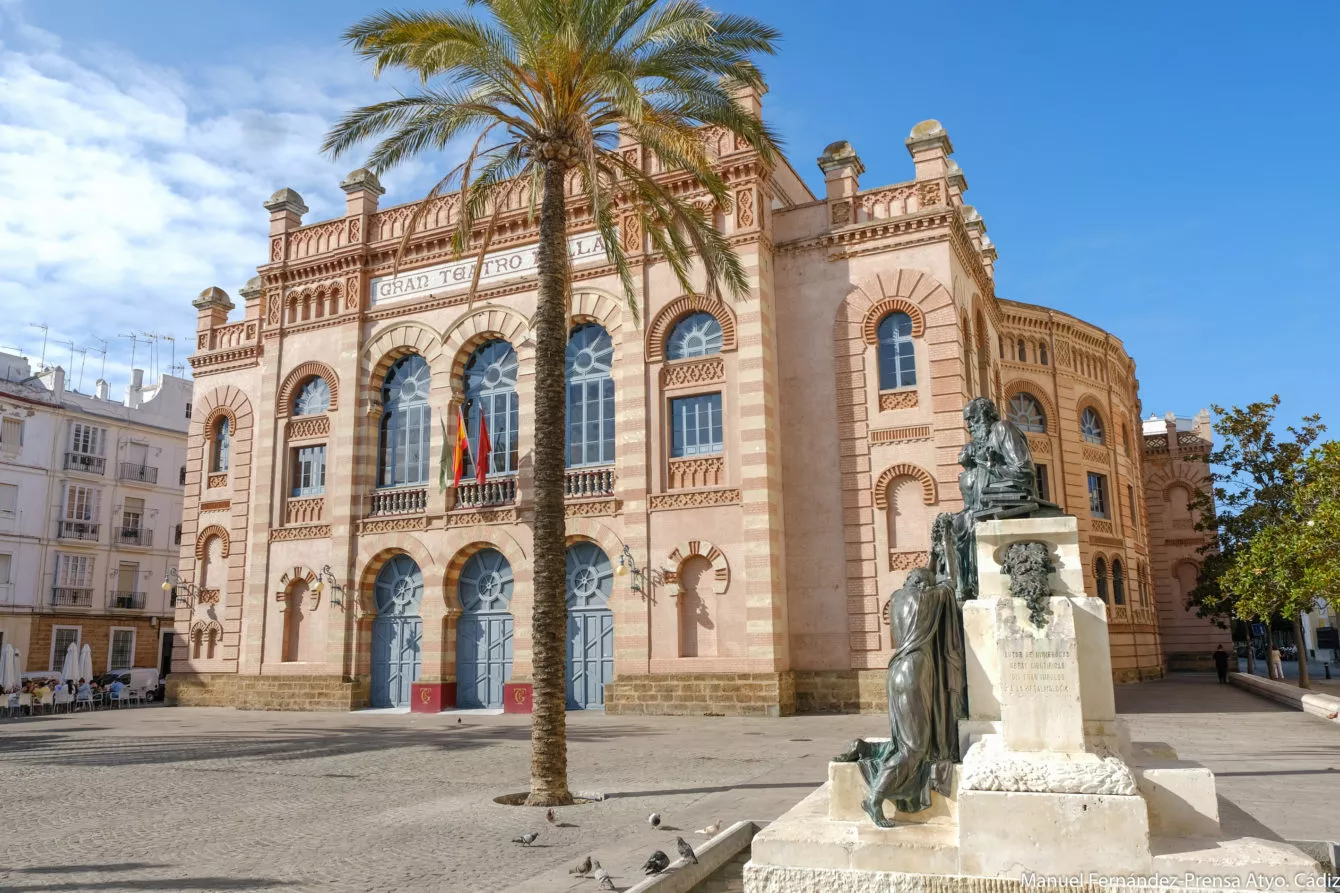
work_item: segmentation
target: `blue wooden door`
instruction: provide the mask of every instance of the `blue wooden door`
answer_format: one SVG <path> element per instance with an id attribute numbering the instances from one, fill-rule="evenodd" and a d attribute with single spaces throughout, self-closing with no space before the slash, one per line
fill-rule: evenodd
<path id="1" fill-rule="evenodd" d="M 604 708 L 604 687 L 613 679 L 613 614 L 607 605 L 612 588 L 613 569 L 607 555 L 593 542 L 577 542 L 567 550 L 567 603 L 568 607 L 566 697 L 568 709 Z"/>
<path id="2" fill-rule="evenodd" d="M 495 549 L 484 549 L 471 556 L 461 570 L 458 594 L 463 612 L 457 626 L 457 704 L 462 708 L 500 708 L 503 704 L 503 684 L 511 679 L 513 656 L 513 619 L 509 609 L 514 586 L 512 571 L 505 557 Z"/>
<path id="3" fill-rule="evenodd" d="M 422 620 L 418 613 L 422 595 L 422 575 L 416 563 L 406 555 L 398 555 L 387 562 L 379 573 L 374 587 L 378 614 L 372 627 L 371 704 L 375 707 L 404 707 L 410 704 L 411 684 L 419 679 L 421 668 Z"/>

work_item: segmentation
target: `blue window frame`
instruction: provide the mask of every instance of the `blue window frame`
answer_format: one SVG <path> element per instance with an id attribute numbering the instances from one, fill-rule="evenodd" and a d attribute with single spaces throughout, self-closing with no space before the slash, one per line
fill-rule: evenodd
<path id="1" fill-rule="evenodd" d="M 704 311 L 695 311 L 682 318 L 672 329 L 667 341 L 666 354 L 667 359 L 672 360 L 685 359 L 720 354 L 723 343 L 723 332 L 719 321 L 711 314 Z"/>
<path id="2" fill-rule="evenodd" d="M 225 415 L 218 420 L 214 434 L 213 457 L 211 464 L 211 472 L 226 472 L 229 468 L 231 435 L 229 419 Z"/>
<path id="3" fill-rule="evenodd" d="M 479 442 L 479 421 L 482 414 L 486 419 L 491 448 L 487 475 L 512 474 L 517 470 L 518 460 L 519 399 L 516 392 L 517 362 L 515 351 L 506 341 L 494 340 L 485 343 L 475 350 L 467 362 L 464 375 L 466 400 L 464 409 L 470 443 L 477 450 Z M 473 456 L 467 456 L 466 476 L 475 474 Z"/>
<path id="4" fill-rule="evenodd" d="M 324 493 L 326 465 L 326 445 L 296 448 L 293 452 L 293 482 L 291 495 L 297 497 L 318 496 Z"/>
<path id="5" fill-rule="evenodd" d="M 331 392 L 328 384 L 320 375 L 310 379 L 299 391 L 294 400 L 293 415 L 298 416 L 320 414 L 327 412 L 331 401 Z"/>
<path id="6" fill-rule="evenodd" d="M 1088 489 L 1092 516 L 1098 518 L 1108 518 L 1108 497 L 1105 475 L 1089 472 L 1088 477 Z"/>
<path id="7" fill-rule="evenodd" d="M 907 313 L 893 312 L 883 318 L 877 327 L 879 383 L 881 391 L 916 386 L 916 375 L 912 319 Z"/>
<path id="8" fill-rule="evenodd" d="M 671 457 L 679 457 L 722 453 L 723 446 L 722 397 L 720 392 L 689 397 L 672 399 L 671 404 L 672 438 Z"/>
<path id="9" fill-rule="evenodd" d="M 431 385 L 431 375 L 427 362 L 419 355 L 410 355 L 398 361 L 389 371 L 382 389 L 383 407 L 379 448 L 379 487 L 387 487 L 423 483 L 428 481 L 431 432 L 428 396 Z"/>
<path id="10" fill-rule="evenodd" d="M 567 467 L 580 467 L 606 465 L 614 462 L 614 385 L 611 372 L 613 355 L 612 341 L 606 330 L 597 324 L 584 324 L 573 329 L 566 355 L 566 377 Z"/>

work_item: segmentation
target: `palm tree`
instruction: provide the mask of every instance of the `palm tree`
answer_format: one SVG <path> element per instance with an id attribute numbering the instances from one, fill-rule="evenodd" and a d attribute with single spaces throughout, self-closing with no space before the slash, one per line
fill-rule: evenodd
<path id="1" fill-rule="evenodd" d="M 632 270 L 620 240 L 616 217 L 645 234 L 653 253 L 670 265 L 686 292 L 748 294 L 744 266 L 709 218 L 646 171 L 688 171 L 724 210 L 731 205 L 726 182 L 714 169 L 698 128 L 715 125 L 741 138 L 770 166 L 777 154 L 775 136 L 739 98 L 741 91 L 765 89 L 754 56 L 774 53 L 778 33 L 751 18 L 714 12 L 695 0 L 470 0 L 478 12 L 382 12 L 357 23 L 344 36 L 358 54 L 373 61 L 375 73 L 401 68 L 419 77 L 419 91 L 352 111 L 328 134 L 323 151 L 336 158 L 366 139 L 380 137 L 367 162 L 378 173 L 421 153 L 468 145 L 465 160 L 440 179 L 419 205 L 401 244 L 402 257 L 415 224 L 434 199 L 449 192 L 459 195 L 453 249 L 485 252 L 506 194 L 520 185 L 532 219 L 538 215 L 538 297 L 535 318 L 534 558 L 532 776 L 528 805 L 570 804 L 565 733 L 566 590 L 564 505 L 565 351 L 569 334 L 569 261 L 566 236 L 570 220 L 594 220 L 634 315 L 637 311 Z M 655 166 L 636 166 L 616 148 L 639 144 Z M 565 196 L 565 181 L 576 171 L 576 188 Z"/>

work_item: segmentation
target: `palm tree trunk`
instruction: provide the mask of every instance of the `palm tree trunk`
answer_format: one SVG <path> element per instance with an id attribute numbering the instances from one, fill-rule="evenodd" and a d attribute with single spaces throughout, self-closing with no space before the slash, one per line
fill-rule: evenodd
<path id="1" fill-rule="evenodd" d="M 534 574 L 533 641 L 533 696 L 531 790 L 526 804 L 533 806 L 569 805 L 573 800 L 568 788 L 565 727 L 566 595 L 566 566 L 563 486 L 565 442 L 565 363 L 569 277 L 564 196 L 565 164 L 552 158 L 546 162 L 539 224 L 538 269 L 538 300 L 534 323 L 536 344 L 533 473 L 534 484 L 533 561 Z"/>

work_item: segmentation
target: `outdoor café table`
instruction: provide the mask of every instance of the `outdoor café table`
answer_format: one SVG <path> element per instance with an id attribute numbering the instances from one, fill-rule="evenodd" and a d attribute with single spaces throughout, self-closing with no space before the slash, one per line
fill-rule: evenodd
<path id="1" fill-rule="evenodd" d="M 18 703 L 21 715 L 24 707 L 28 709 L 29 716 L 33 711 L 33 701 L 31 693 L 20 693 Z"/>

